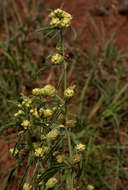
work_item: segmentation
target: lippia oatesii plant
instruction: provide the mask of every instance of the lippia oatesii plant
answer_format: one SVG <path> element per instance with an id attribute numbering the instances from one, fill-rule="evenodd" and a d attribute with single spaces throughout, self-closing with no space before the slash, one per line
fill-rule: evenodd
<path id="1" fill-rule="evenodd" d="M 19 189 L 28 190 L 42 190 L 53 189 L 58 190 L 62 189 L 67 190 L 72 190 L 85 188 L 89 190 L 93 190 L 94 189 L 93 185 L 86 184 L 86 180 L 84 179 L 81 180 L 83 160 L 86 150 L 86 146 L 77 140 L 76 141 L 72 139 L 72 133 L 76 140 L 77 136 L 73 131 L 77 124 L 77 118 L 69 118 L 68 107 L 71 103 L 71 100 L 75 94 L 76 87 L 75 85 L 67 86 L 67 62 L 65 58 L 64 47 L 63 30 L 71 26 L 72 16 L 68 13 L 60 9 L 56 10 L 51 12 L 49 16 L 50 20 L 50 26 L 46 28 L 39 30 L 42 31 L 55 31 L 57 34 L 59 39 L 56 45 L 56 53 L 51 55 L 50 58 L 51 65 L 56 66 L 62 65 L 61 66 L 63 69 L 63 79 L 62 81 L 64 85 L 63 93 L 60 93 L 59 90 L 50 84 L 47 84 L 41 88 L 34 88 L 30 96 L 26 96 L 22 94 L 22 98 L 17 104 L 17 112 L 13 116 L 13 118 L 18 134 L 17 140 L 15 146 L 10 149 L 10 152 L 16 161 L 17 167 L 27 166 L 22 177 Z M 78 186 L 78 180 L 81 185 L 82 186 Z M 13 172 L 16 170 L 14 168 Z"/>

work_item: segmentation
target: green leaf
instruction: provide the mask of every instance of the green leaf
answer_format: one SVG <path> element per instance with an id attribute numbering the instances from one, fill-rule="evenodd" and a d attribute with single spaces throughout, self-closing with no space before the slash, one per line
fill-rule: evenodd
<path id="1" fill-rule="evenodd" d="M 25 182 L 28 175 L 29 169 L 32 163 L 32 159 L 27 166 L 23 177 L 20 184 L 19 190 L 22 190 L 23 188 L 23 186 Z"/>
<path id="2" fill-rule="evenodd" d="M 11 170 L 7 180 L 7 183 L 10 183 L 15 172 L 17 168 L 17 166 L 15 167 Z"/>
<path id="3" fill-rule="evenodd" d="M 113 187 L 101 176 L 98 172 L 98 175 L 100 179 L 103 183 L 103 185 L 104 183 L 109 190 L 114 190 Z"/>

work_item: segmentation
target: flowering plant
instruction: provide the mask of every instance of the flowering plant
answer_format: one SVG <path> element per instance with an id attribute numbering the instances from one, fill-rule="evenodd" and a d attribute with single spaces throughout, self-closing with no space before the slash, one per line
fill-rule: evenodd
<path id="1" fill-rule="evenodd" d="M 83 157 L 84 151 L 85 153 L 86 146 L 79 141 L 77 137 L 73 131 L 78 124 L 76 115 L 71 118 L 71 114 L 68 110 L 68 107 L 71 103 L 72 98 L 75 94 L 75 90 L 76 86 L 74 85 L 67 87 L 67 64 L 68 64 L 65 60 L 64 45 L 63 32 L 62 32 L 64 28 L 70 27 L 72 16 L 68 13 L 60 9 L 51 12 L 49 16 L 51 20 L 50 23 L 50 28 L 52 25 L 52 30 L 57 30 L 59 41 L 56 47 L 57 53 L 51 56 L 51 61 L 54 66 L 62 64 L 63 79 L 62 82 L 64 85 L 63 94 L 60 93 L 59 90 L 52 85 L 48 84 L 41 88 L 34 88 L 30 96 L 22 95 L 20 102 L 17 102 L 17 112 L 13 114 L 13 119 L 18 135 L 17 141 L 14 147 L 10 149 L 10 152 L 16 160 L 17 167 L 22 167 L 23 164 L 26 165 L 26 169 L 22 178 L 19 189 L 28 190 L 45 190 L 49 189 L 54 188 L 59 190 L 60 188 L 73 190 L 79 176 L 80 169 L 82 165 Z M 29 170 L 32 170 L 31 175 L 29 175 Z"/>

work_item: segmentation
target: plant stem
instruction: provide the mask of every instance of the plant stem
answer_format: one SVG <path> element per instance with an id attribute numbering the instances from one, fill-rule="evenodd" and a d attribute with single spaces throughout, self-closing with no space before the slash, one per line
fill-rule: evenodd
<path id="1" fill-rule="evenodd" d="M 72 159 L 72 150 L 71 139 L 70 134 L 66 125 L 65 124 L 65 129 L 68 141 L 69 156 L 70 160 Z M 64 91 L 67 87 L 67 64 L 65 60 L 64 61 L 63 65 L 64 63 Z M 62 30 L 60 30 L 60 41 L 62 48 L 62 55 L 64 59 L 64 43 Z M 72 168 L 70 168 L 70 190 L 73 190 L 73 181 Z M 67 104 L 65 101 L 65 123 L 67 119 Z"/>
<path id="2" fill-rule="evenodd" d="M 67 62 L 66 64 L 65 59 L 64 61 L 64 91 L 66 89 L 67 83 L 67 72 L 66 74 L 67 68 Z M 62 48 L 62 53 L 63 59 L 64 57 L 64 43 L 62 30 L 60 30 L 60 41 Z"/>

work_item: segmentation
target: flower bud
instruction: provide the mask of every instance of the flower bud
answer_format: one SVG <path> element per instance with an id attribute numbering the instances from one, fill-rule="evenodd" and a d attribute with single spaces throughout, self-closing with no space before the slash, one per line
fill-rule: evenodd
<path id="1" fill-rule="evenodd" d="M 52 116 L 53 113 L 52 110 L 48 109 L 44 109 L 43 112 L 44 117 L 48 117 Z"/>
<path id="2" fill-rule="evenodd" d="M 59 131 L 56 129 L 54 129 L 50 131 L 46 136 L 48 140 L 52 140 L 56 139 L 59 134 Z"/>
<path id="3" fill-rule="evenodd" d="M 35 156 L 40 157 L 44 156 L 43 155 L 43 149 L 41 147 L 37 147 L 36 149 L 35 147 Z"/>
<path id="4" fill-rule="evenodd" d="M 30 126 L 30 122 L 28 120 L 24 120 L 21 124 L 24 128 L 24 129 L 28 129 L 26 128 Z"/>
<path id="5" fill-rule="evenodd" d="M 66 123 L 67 127 L 72 127 L 70 128 L 75 127 L 76 121 L 74 120 L 67 120 Z"/>
<path id="6" fill-rule="evenodd" d="M 92 185 L 88 185 L 87 188 L 87 190 L 94 190 L 94 186 Z"/>
<path id="7" fill-rule="evenodd" d="M 30 184 L 26 183 L 24 183 L 23 188 L 23 190 L 31 190 L 32 188 L 32 186 Z"/>
<path id="8" fill-rule="evenodd" d="M 57 154 L 56 159 L 58 163 L 62 163 L 64 160 L 65 156 L 63 155 L 58 155 Z"/>
<path id="9" fill-rule="evenodd" d="M 80 161 L 80 155 L 78 154 L 76 154 L 72 156 L 71 163 L 74 164 L 81 162 Z"/>
<path id="10" fill-rule="evenodd" d="M 57 179 L 54 177 L 53 177 L 49 179 L 46 184 L 46 189 L 53 188 L 57 183 Z"/>
<path id="11" fill-rule="evenodd" d="M 72 98 L 74 94 L 74 90 L 75 86 L 72 86 L 68 88 L 64 91 L 64 96 L 67 100 L 68 99 Z"/>

